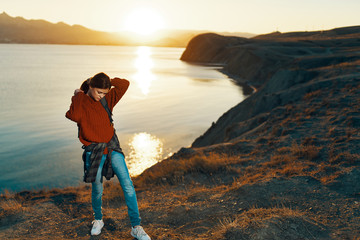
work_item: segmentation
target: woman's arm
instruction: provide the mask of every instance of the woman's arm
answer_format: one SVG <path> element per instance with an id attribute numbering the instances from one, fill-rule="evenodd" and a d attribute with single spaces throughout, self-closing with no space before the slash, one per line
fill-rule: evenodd
<path id="1" fill-rule="evenodd" d="M 129 80 L 117 78 L 113 78 L 112 80 L 111 78 L 111 84 L 113 87 L 105 97 L 108 103 L 109 108 L 112 110 L 113 110 L 113 108 L 123 96 L 127 90 L 130 84 Z"/>
<path id="2" fill-rule="evenodd" d="M 81 101 L 82 99 L 85 95 L 83 91 L 79 89 L 77 89 L 74 91 L 74 95 L 71 100 L 71 104 L 69 110 L 67 111 L 65 117 L 75 122 L 79 122 L 81 118 Z"/>

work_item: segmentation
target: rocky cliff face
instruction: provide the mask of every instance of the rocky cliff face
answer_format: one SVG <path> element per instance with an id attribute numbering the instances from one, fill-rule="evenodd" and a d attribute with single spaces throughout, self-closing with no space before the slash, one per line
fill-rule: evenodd
<path id="1" fill-rule="evenodd" d="M 265 116 L 275 108 L 300 101 L 307 94 L 315 91 L 336 88 L 341 89 L 348 83 L 358 80 L 356 69 L 360 56 L 358 51 L 360 47 L 360 28 L 352 27 L 352 31 L 338 30 L 331 30 L 331 34 L 338 33 L 334 39 L 328 39 L 329 33 L 323 33 L 324 38 L 319 38 L 318 33 L 315 33 L 317 40 L 309 40 L 314 38 L 311 34 L 307 34 L 308 39 L 304 39 L 303 33 L 298 35 L 303 39 L 298 41 L 293 39 L 297 34 L 284 35 L 280 41 L 274 40 L 273 34 L 269 34 L 269 39 L 264 36 L 252 39 L 231 38 L 209 34 L 200 35 L 192 40 L 181 58 L 185 61 L 205 63 L 204 62 L 223 64 L 225 72 L 240 77 L 235 79 L 240 82 L 245 82 L 255 86 L 259 89 L 248 98 L 224 114 L 206 133 L 195 140 L 192 147 L 201 147 L 230 141 L 234 138 L 246 133 L 267 120 Z M 345 66 L 352 66 L 351 69 Z"/>

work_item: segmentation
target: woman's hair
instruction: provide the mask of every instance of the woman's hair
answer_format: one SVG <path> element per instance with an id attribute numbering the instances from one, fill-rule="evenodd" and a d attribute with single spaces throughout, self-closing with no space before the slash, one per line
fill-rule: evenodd
<path id="1" fill-rule="evenodd" d="M 106 89 L 110 89 L 111 87 L 111 82 L 109 76 L 102 72 L 101 72 L 88 79 L 83 82 L 80 88 L 85 93 L 87 93 L 89 89 L 89 87 L 95 88 Z"/>

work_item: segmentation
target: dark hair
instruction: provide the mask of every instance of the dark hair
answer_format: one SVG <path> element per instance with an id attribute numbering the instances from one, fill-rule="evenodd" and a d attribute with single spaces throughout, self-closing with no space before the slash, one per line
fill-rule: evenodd
<path id="1" fill-rule="evenodd" d="M 109 89 L 111 88 L 111 84 L 110 77 L 104 73 L 102 72 L 100 73 L 99 73 L 90 78 L 89 78 L 83 82 L 80 88 L 80 89 L 86 93 L 88 92 L 89 88 L 89 87 L 96 88 L 105 89 Z"/>

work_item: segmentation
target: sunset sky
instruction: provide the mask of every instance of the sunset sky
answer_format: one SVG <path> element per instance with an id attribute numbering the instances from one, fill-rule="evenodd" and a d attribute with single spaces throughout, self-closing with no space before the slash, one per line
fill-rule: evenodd
<path id="1" fill-rule="evenodd" d="M 1 0 L 0 12 L 5 12 L 13 17 L 21 16 L 27 19 L 44 19 L 53 23 L 61 21 L 71 25 L 79 24 L 91 29 L 114 32 L 126 30 L 132 30 L 136 32 L 146 34 L 151 33 L 158 29 L 176 29 L 239 32 L 246 32 L 258 34 L 276 31 L 286 32 L 293 31 L 307 31 L 322 30 L 346 26 L 360 25 L 360 0 L 354 0 L 245 0 L 133 0 L 10 0 Z"/>

